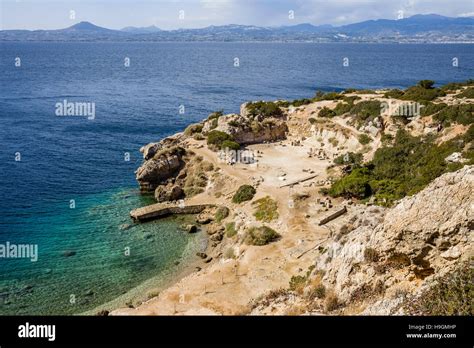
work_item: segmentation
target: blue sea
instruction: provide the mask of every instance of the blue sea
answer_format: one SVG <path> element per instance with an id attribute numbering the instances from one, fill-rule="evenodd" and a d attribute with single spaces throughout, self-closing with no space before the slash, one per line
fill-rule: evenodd
<path id="1" fill-rule="evenodd" d="M 431 79 L 440 84 L 474 78 L 474 45 L 409 44 L 193 43 L 2 43 L 0 47 L 0 243 L 38 244 L 38 260 L 0 258 L 0 314 L 77 314 L 89 311 L 131 291 L 151 279 L 161 280 L 174 277 L 185 265 L 194 262 L 195 252 L 203 248 L 206 239 L 201 233 L 190 235 L 178 229 L 190 217 L 175 217 L 138 225 L 133 224 L 128 215 L 130 210 L 153 202 L 152 197 L 139 194 L 134 172 L 141 163 L 140 147 L 182 130 L 189 124 L 201 120 L 213 111 L 238 112 L 240 103 L 250 100 L 311 98 L 317 90 L 329 91 L 350 88 L 405 88 L 422 79 Z M 95 119 L 80 116 L 57 116 L 55 104 L 65 101 L 95 104 Z M 457 58 L 459 67 L 452 66 L 453 58 Z M 343 58 L 348 58 L 349 66 L 343 66 Z"/>

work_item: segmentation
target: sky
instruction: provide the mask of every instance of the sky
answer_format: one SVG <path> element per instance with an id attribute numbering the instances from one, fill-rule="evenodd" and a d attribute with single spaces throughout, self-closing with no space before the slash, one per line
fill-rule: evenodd
<path id="1" fill-rule="evenodd" d="M 293 25 L 301 23 L 342 25 L 378 18 L 397 19 L 400 14 L 406 17 L 416 14 L 427 14 L 434 13 L 451 17 L 466 16 L 474 16 L 474 0 L 134 0 L 0 0 L 0 29 L 61 29 L 82 21 L 88 21 L 100 26 L 112 29 L 120 29 L 127 26 L 136 26 L 141 27 L 154 25 L 162 29 L 199 28 L 211 25 L 239 24 L 265 26 Z"/>

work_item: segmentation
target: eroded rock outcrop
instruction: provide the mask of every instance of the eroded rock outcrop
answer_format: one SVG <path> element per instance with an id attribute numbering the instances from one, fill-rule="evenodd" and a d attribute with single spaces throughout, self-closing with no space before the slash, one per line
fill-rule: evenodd
<path id="1" fill-rule="evenodd" d="M 149 157 L 135 173 L 136 174 L 136 178 L 140 185 L 140 189 L 143 191 L 153 191 L 161 184 L 166 183 L 166 181 L 176 175 L 184 165 L 183 157 L 186 152 L 182 147 L 175 147 L 167 148 L 160 145 L 159 150 L 157 144 L 150 144 L 143 152 L 145 157 Z"/>
<path id="2" fill-rule="evenodd" d="M 453 270 L 460 260 L 472 256 L 472 232 L 474 228 L 474 166 L 466 166 L 456 172 L 445 174 L 435 180 L 422 191 L 411 197 L 404 198 L 394 208 L 385 210 L 375 206 L 364 210 L 357 207 L 349 221 L 351 232 L 340 235 L 328 244 L 328 252 L 317 262 L 317 268 L 326 271 L 323 280 L 327 287 L 334 288 L 340 300 L 346 303 L 359 302 L 369 299 L 379 299 L 386 302 L 377 304 L 387 311 L 395 307 L 400 301 L 397 295 L 401 289 L 413 293 L 425 281 L 442 276 Z"/>

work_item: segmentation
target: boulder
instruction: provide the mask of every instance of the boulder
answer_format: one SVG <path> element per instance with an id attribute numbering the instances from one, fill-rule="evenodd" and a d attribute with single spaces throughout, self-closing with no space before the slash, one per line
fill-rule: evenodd
<path id="1" fill-rule="evenodd" d="M 193 224 L 189 224 L 188 226 L 187 224 L 185 228 L 188 233 L 193 233 L 197 232 L 198 229 L 197 226 Z"/>
<path id="2" fill-rule="evenodd" d="M 172 185 L 165 185 L 167 186 L 160 185 L 155 189 L 155 193 L 154 195 L 157 202 L 162 203 L 160 202 L 174 201 L 178 200 L 184 197 L 184 192 L 180 186 L 176 185 L 170 186 Z"/>
<path id="3" fill-rule="evenodd" d="M 181 154 L 176 153 L 163 154 L 158 158 L 154 157 L 144 162 L 141 167 L 138 168 L 136 172 L 136 179 L 139 183 L 142 191 L 151 191 L 170 178 L 173 178 L 180 170 L 184 165 Z"/>

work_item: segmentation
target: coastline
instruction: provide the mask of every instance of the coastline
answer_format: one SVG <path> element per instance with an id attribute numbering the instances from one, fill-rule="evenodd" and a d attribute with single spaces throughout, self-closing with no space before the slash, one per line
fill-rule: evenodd
<path id="1" fill-rule="evenodd" d="M 310 117 L 322 111 L 334 109 L 339 100 L 323 98 L 297 107 L 279 106 L 285 110 L 268 117 L 272 119 L 270 128 L 265 128 L 268 120 L 263 117 L 259 121 L 264 128 L 257 135 L 244 124 L 250 113 L 246 103 L 241 106 L 240 114 L 214 115 L 198 124 L 191 125 L 184 131 L 141 148 L 145 161 L 136 173 L 141 188 L 155 190 L 155 198 L 166 201 L 177 201 L 168 192 L 181 192 L 177 188 L 191 189 L 181 178 L 205 175 L 207 181 L 197 193 L 185 198 L 186 204 L 225 206 L 230 212 L 218 221 L 214 212 L 209 212 L 208 233 L 214 242 L 206 262 L 200 270 L 185 274 L 153 298 L 134 308 L 120 308 L 112 311 L 110 315 L 232 315 L 255 314 L 289 315 L 307 313 L 319 315 L 336 310 L 343 314 L 359 314 L 369 311 L 376 297 L 367 302 L 341 307 L 344 302 L 350 302 L 354 295 L 347 291 L 348 284 L 341 284 L 337 271 L 341 261 L 330 256 L 342 248 L 338 241 L 338 231 L 367 213 L 369 218 L 361 228 L 369 224 L 372 228 L 392 210 L 381 208 L 370 208 L 371 203 L 349 200 L 341 197 L 329 199 L 323 191 L 343 174 L 342 168 L 334 165 L 333 160 L 347 151 L 359 152 L 365 161 L 370 161 L 382 144 L 381 137 L 384 130 L 394 135 L 403 126 L 389 115 L 382 115 L 362 127 L 352 124 L 349 115 Z M 218 132 L 231 134 L 235 140 L 256 155 L 254 163 L 229 163 L 222 160 L 209 140 L 214 128 Z M 264 225 L 278 232 L 280 237 L 273 243 L 248 244 L 249 231 L 262 225 L 254 204 L 274 200 L 276 214 L 264 219 Z M 385 302 L 372 312 L 394 310 L 400 299 L 396 298 L 399 285 L 414 292 L 419 290 L 422 283 L 412 276 L 403 275 L 394 283 Z M 319 300 L 308 309 L 304 294 L 321 284 L 322 280 L 332 282 L 327 301 L 338 293 L 345 301 L 329 308 Z M 384 101 L 386 90 L 341 93 L 341 98 L 358 98 L 360 103 L 379 103 Z M 411 130 L 415 136 L 428 132 L 438 132 L 431 124 L 432 118 L 415 118 Z M 241 204 L 234 201 L 236 188 L 252 184 L 256 189 L 255 197 Z M 454 125 L 442 134 L 444 139 L 451 139 L 468 129 Z M 235 224 L 236 235 L 228 236 L 225 232 L 229 223 Z M 295 287 L 294 281 L 303 281 L 309 289 Z M 349 275 L 356 259 L 343 260 L 349 264 Z M 196 163 L 207 168 L 204 172 L 196 172 Z M 361 139 L 362 135 L 370 140 L 371 146 L 366 146 Z M 469 173 L 468 168 L 458 176 L 462 181 Z M 443 269 L 452 269 L 456 263 L 450 261 Z M 442 101 L 452 103 L 451 97 L 440 97 Z M 375 277 L 368 277 L 364 282 L 373 282 Z M 197 137 L 193 135 L 193 129 L 199 129 Z M 208 137 L 205 145 L 201 132 Z M 357 293 L 357 283 L 350 290 Z M 314 279 L 310 285 L 306 284 L 308 278 Z"/>

